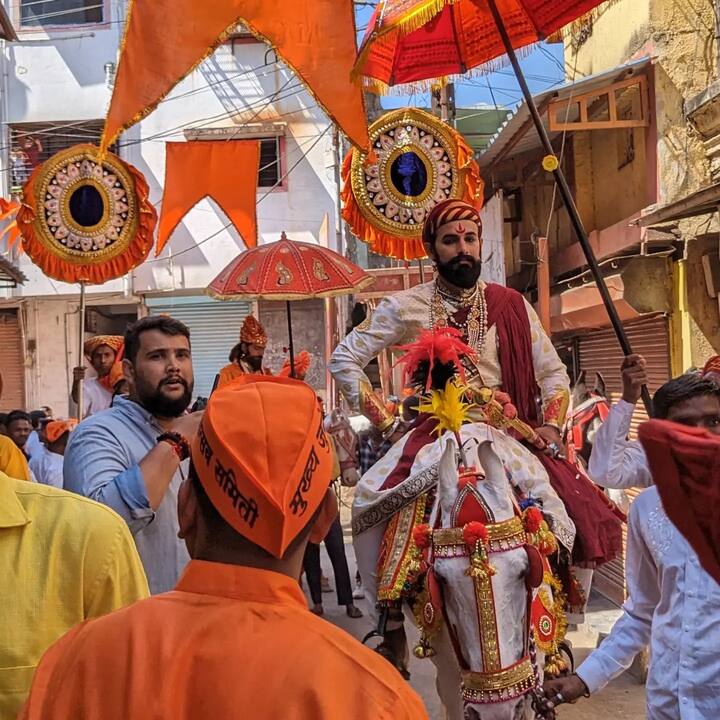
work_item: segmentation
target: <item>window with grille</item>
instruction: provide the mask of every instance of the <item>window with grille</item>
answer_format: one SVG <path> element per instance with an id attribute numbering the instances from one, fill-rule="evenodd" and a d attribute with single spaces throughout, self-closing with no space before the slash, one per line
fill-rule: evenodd
<path id="1" fill-rule="evenodd" d="M 103 120 L 92 120 L 88 121 L 33 123 L 10 125 L 9 167 L 11 179 L 10 185 L 14 188 L 21 187 L 28 179 L 33 169 L 58 152 L 82 143 L 99 144 L 103 126 Z"/>
<path id="2" fill-rule="evenodd" d="M 270 138 L 264 138 L 260 140 L 260 165 L 258 183 L 259 187 L 271 188 L 278 185 L 282 175 L 281 171 L 280 140 L 279 136 Z"/>
<path id="3" fill-rule="evenodd" d="M 98 24 L 103 22 L 104 0 L 19 0 L 20 18 L 20 27 L 28 27 L 91 24 Z"/>

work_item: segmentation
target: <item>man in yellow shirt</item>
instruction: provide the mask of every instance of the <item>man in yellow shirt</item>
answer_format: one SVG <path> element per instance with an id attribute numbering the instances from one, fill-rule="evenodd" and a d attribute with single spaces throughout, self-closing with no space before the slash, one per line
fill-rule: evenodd
<path id="1" fill-rule="evenodd" d="M 109 508 L 77 495 L 40 484 L 13 479 L 0 471 L 0 648 L 0 720 L 14 720 L 26 699 L 36 666 L 47 648 L 73 626 L 89 618 L 96 617 L 148 596 L 147 582 L 134 542 L 125 522 Z"/>

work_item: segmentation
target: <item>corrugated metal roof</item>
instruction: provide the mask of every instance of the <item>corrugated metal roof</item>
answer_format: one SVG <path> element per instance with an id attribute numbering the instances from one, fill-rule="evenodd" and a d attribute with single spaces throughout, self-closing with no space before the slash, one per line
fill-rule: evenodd
<path id="1" fill-rule="evenodd" d="M 540 149 L 541 145 L 538 135 L 531 123 L 531 116 L 527 105 L 523 100 L 509 118 L 500 128 L 487 148 L 479 157 L 479 162 L 483 171 L 501 159 Z M 568 99 L 576 95 L 584 94 L 642 72 L 653 60 L 649 57 L 645 57 L 608 71 L 587 77 L 580 81 L 569 83 L 561 87 L 547 90 L 534 96 L 536 104 L 540 107 L 547 105 L 550 101 Z M 546 112 L 542 114 L 544 124 L 550 136 L 551 140 L 561 134 L 560 132 L 551 133 L 549 129 L 549 119 Z M 508 145 L 513 146 L 506 152 Z"/>
<path id="2" fill-rule="evenodd" d="M 15 287 L 19 284 L 23 284 L 27 279 L 23 272 L 4 258 L 0 257 L 0 287 Z"/>

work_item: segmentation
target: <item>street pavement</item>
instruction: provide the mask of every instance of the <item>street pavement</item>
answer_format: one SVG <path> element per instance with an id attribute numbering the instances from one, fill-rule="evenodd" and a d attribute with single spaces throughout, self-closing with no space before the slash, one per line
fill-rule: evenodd
<path id="1" fill-rule="evenodd" d="M 645 716 L 645 688 L 637 679 L 627 672 L 594 697 L 580 700 L 577 704 L 562 706 L 558 712 L 558 720 L 598 720 L 602 718 L 612 718 L 616 720 L 642 720 Z M 607 633 L 620 612 L 617 608 L 600 596 L 593 592 L 585 622 L 578 630 L 567 634 L 573 646 L 576 663 L 580 663 L 597 644 L 599 633 Z M 411 657 L 411 684 L 424 700 L 431 720 L 445 720 L 435 688 L 434 666 L 430 660 L 421 661 Z M 341 627 L 360 640 L 371 628 L 366 600 L 356 600 L 357 604 L 365 614 L 364 618 L 352 619 L 347 616 L 344 607 L 338 607 L 335 592 L 323 595 L 325 619 Z M 346 553 L 353 583 L 355 575 L 355 559 L 349 534 L 347 508 L 343 508 L 342 516 L 346 540 Z M 331 564 L 324 547 L 321 551 L 321 560 L 324 573 L 334 589 L 335 585 Z M 408 625 L 410 647 L 412 648 L 417 637 L 416 629 Z"/>

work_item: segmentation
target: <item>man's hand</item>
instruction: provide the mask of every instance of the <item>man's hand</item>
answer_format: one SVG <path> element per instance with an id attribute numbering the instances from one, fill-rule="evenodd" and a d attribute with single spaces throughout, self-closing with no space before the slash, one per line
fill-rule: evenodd
<path id="1" fill-rule="evenodd" d="M 627 402 L 634 405 L 640 398 L 643 385 L 648 385 L 648 378 L 645 370 L 646 362 L 642 356 L 634 354 L 626 357 L 621 365 L 623 388 L 622 399 Z"/>
<path id="2" fill-rule="evenodd" d="M 181 416 L 173 421 L 170 429 L 174 432 L 176 432 L 183 436 L 188 442 L 192 442 L 198 430 L 200 422 L 204 414 L 204 411 L 200 411 Z"/>
<path id="3" fill-rule="evenodd" d="M 81 366 L 73 368 L 73 379 L 75 382 L 79 382 L 85 379 L 86 367 Z"/>
<path id="4" fill-rule="evenodd" d="M 577 674 L 572 674 L 567 676 L 555 679 L 546 680 L 543 685 L 546 700 L 553 708 L 564 703 L 573 703 L 588 693 L 587 687 L 581 678 Z"/>
<path id="5" fill-rule="evenodd" d="M 536 432 L 546 444 L 546 448 L 543 452 L 547 455 L 553 457 L 557 456 L 562 449 L 562 440 L 560 432 L 556 427 L 549 425 L 544 425 L 537 428 Z"/>

